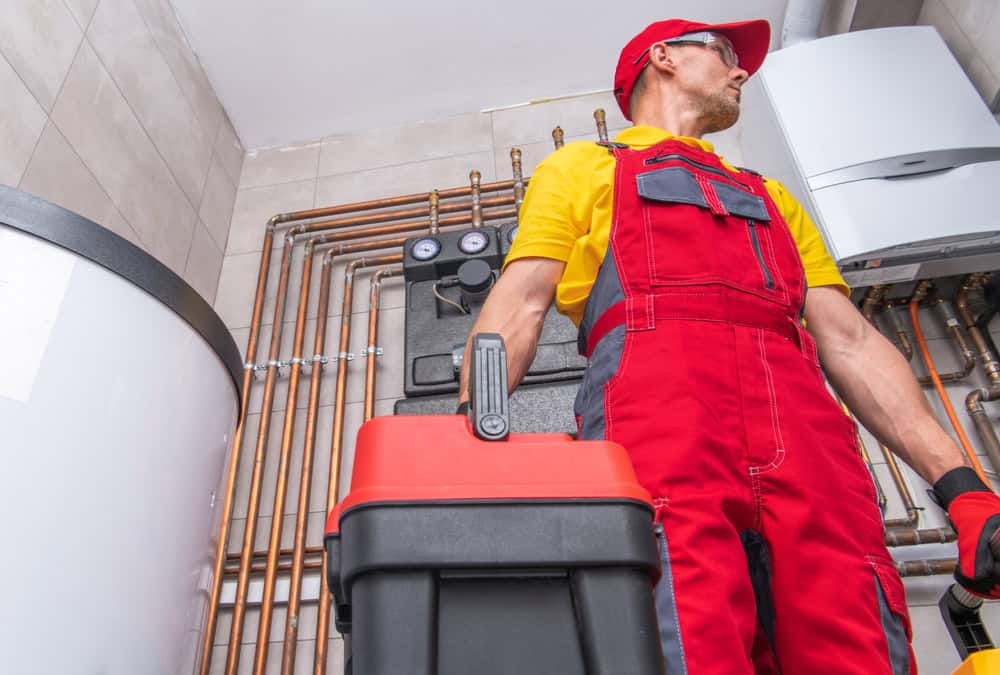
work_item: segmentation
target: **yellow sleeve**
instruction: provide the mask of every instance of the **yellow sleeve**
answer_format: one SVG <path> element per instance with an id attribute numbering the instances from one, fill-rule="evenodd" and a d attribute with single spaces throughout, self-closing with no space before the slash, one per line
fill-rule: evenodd
<path id="1" fill-rule="evenodd" d="M 780 182 L 767 178 L 765 185 L 785 220 L 796 243 L 804 267 L 807 284 L 811 288 L 823 286 L 836 286 L 846 295 L 850 295 L 850 290 L 829 253 L 817 228 L 806 211 Z"/>
<path id="2" fill-rule="evenodd" d="M 581 164 L 577 162 L 581 153 L 588 151 L 574 142 L 551 154 L 536 167 L 531 177 L 518 217 L 518 229 L 504 266 L 519 258 L 538 257 L 567 261 L 578 239 L 586 234 L 590 226 L 590 210 L 580 203 L 581 179 L 586 180 L 586 176 L 578 175 Z"/>

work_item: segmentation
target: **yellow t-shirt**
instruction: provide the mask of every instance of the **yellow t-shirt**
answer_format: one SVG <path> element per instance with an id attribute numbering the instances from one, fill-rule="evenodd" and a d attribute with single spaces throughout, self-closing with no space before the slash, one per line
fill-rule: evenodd
<path id="1" fill-rule="evenodd" d="M 607 250 L 611 224 L 615 159 L 607 150 L 593 142 L 577 141 L 566 145 L 543 160 L 533 172 L 520 212 L 518 231 L 506 260 L 506 265 L 519 258 L 541 257 L 559 260 L 567 263 L 556 293 L 557 308 L 579 325 L 585 304 Z M 800 204 L 778 181 L 766 179 L 765 186 L 788 225 L 799 250 L 809 287 L 839 286 L 845 293 L 849 291 L 814 224 Z M 649 126 L 637 126 L 621 131 L 615 140 L 637 149 L 645 149 L 673 137 L 667 131 Z M 675 139 L 714 153 L 711 143 L 696 138 L 675 137 Z"/>

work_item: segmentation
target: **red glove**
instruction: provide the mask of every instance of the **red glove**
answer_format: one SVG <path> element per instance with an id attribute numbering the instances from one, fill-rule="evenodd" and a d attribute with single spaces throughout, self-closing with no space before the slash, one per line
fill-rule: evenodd
<path id="1" fill-rule="evenodd" d="M 970 467 L 961 467 L 949 471 L 934 484 L 934 492 L 942 507 L 946 509 L 958 536 L 959 564 L 954 577 L 961 585 L 974 594 L 987 598 L 1000 599 L 1000 498 L 985 485 Z"/>

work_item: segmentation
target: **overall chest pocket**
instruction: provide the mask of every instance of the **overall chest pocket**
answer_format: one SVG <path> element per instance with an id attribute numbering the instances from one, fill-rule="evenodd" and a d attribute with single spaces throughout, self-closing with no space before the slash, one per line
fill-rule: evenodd
<path id="1" fill-rule="evenodd" d="M 771 219 L 763 198 L 734 184 L 732 180 L 721 176 L 716 178 L 705 172 L 683 166 L 668 166 L 637 174 L 636 183 L 640 200 L 648 254 L 651 280 L 654 285 L 719 283 L 766 296 L 783 295 L 784 289 L 774 253 L 773 240 L 769 225 Z"/>

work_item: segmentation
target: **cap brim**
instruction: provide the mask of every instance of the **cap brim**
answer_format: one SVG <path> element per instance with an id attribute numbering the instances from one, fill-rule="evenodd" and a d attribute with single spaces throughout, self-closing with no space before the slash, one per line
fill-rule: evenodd
<path id="1" fill-rule="evenodd" d="M 767 20 L 760 19 L 751 21 L 737 22 L 707 26 L 703 30 L 711 30 L 722 34 L 729 38 L 738 57 L 740 67 L 752 75 L 757 71 L 762 64 L 768 52 L 770 41 L 770 26 Z"/>

